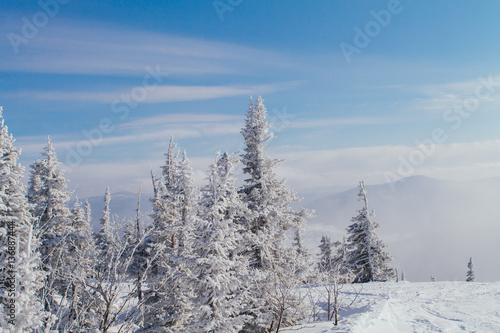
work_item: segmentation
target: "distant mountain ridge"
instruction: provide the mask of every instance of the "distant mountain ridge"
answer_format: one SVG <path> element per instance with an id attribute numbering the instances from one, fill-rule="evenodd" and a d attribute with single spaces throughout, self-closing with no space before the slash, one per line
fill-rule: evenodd
<path id="1" fill-rule="evenodd" d="M 111 193 L 110 210 L 112 219 L 117 218 L 119 223 L 124 223 L 129 219 L 133 219 L 136 217 L 136 213 L 138 202 L 138 193 L 126 192 Z M 104 192 L 103 195 L 90 197 L 86 199 L 90 203 L 92 211 L 92 224 L 93 228 L 96 232 L 100 230 L 100 221 L 104 207 Z M 150 195 L 146 194 L 141 194 L 141 206 L 140 210 L 143 220 L 146 221 L 148 217 L 148 214 L 152 212 L 152 205 L 150 199 Z"/>
<path id="2" fill-rule="evenodd" d="M 369 208 L 375 210 L 375 221 L 379 223 L 378 234 L 389 245 L 388 250 L 395 258 L 394 262 L 400 271 L 404 270 L 408 279 L 415 281 L 428 281 L 431 275 L 442 280 L 461 280 L 465 278 L 466 262 L 470 256 L 474 257 L 476 269 L 482 272 L 482 280 L 489 281 L 500 280 L 500 269 L 497 258 L 500 248 L 500 244 L 497 239 L 500 234 L 500 223 L 497 209 L 500 196 L 500 178 L 496 178 L 467 182 L 438 180 L 421 176 L 413 176 L 390 184 L 366 185 Z M 319 199 L 309 203 L 305 207 L 316 211 L 316 217 L 309 221 L 306 236 L 310 248 L 315 251 L 322 235 L 330 235 L 333 240 L 341 240 L 347 227 L 361 206 L 357 199 L 357 188 L 353 189 Z"/>

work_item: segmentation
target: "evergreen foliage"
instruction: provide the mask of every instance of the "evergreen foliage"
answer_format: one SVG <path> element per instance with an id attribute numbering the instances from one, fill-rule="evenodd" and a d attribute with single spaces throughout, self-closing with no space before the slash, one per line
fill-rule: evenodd
<path id="1" fill-rule="evenodd" d="M 43 305 L 39 296 L 46 275 L 40 268 L 39 240 L 33 230 L 33 218 L 29 210 L 29 206 L 26 198 L 25 187 L 21 181 L 25 170 L 19 163 L 19 158 L 21 151 L 14 146 L 15 140 L 4 124 L 1 106 L 0 108 L 0 244 L 0 328 L 14 332 L 27 332 L 42 328 L 44 322 L 50 315 L 43 310 Z"/>
<path id="2" fill-rule="evenodd" d="M 35 219 L 34 228 L 34 233 L 41 243 L 39 249 L 43 270 L 48 274 L 41 292 L 45 310 L 57 315 L 62 311 L 61 303 L 68 293 L 71 284 L 64 277 L 71 269 L 70 240 L 74 233 L 72 215 L 68 205 L 70 198 L 70 193 L 67 189 L 67 183 L 62 166 L 58 159 L 49 137 L 48 142 L 42 154 L 43 159 L 37 159 L 31 166 L 28 194 L 28 201 L 31 205 L 31 213 Z"/>
<path id="3" fill-rule="evenodd" d="M 115 330 L 123 332 L 278 332 L 283 328 L 301 323 L 308 311 L 300 287 L 312 281 L 325 285 L 328 296 L 328 319 L 336 318 L 341 305 L 339 291 L 346 282 L 388 281 L 393 275 L 385 245 L 374 232 L 377 226 L 368 210 L 365 185 L 360 181 L 358 197 L 364 206 L 353 219 L 344 242 L 332 242 L 329 237 L 322 236 L 318 263 L 313 262 L 304 244 L 303 233 L 306 221 L 313 213 L 305 209 L 297 210 L 291 206 L 301 199 L 274 173 L 281 161 L 269 157 L 266 150 L 273 136 L 262 97 L 251 99 L 242 131 L 245 147 L 238 160 L 231 153 L 217 154 L 215 161 L 209 168 L 205 185 L 199 189 L 195 184 L 191 163 L 184 151 L 180 157 L 177 146 L 171 138 L 159 179 L 151 172 L 154 192 L 150 224 L 142 219 L 139 194 L 135 220 L 129 220 L 121 233 L 110 216 L 111 190 L 106 188 L 99 233 L 94 234 L 91 227 L 92 213 L 88 200 L 84 205 L 77 199 L 69 209 L 70 195 L 64 174 L 50 139 L 42 154 L 44 158 L 35 160 L 31 167 L 27 195 L 21 181 L 23 169 L 18 162 L 20 153 L 2 120 L 0 136 L 0 301 L 8 305 L 10 256 L 14 256 L 17 265 L 16 286 L 17 293 L 16 332 L 107 332 Z M 244 184 L 237 188 L 235 169 L 239 162 L 243 165 Z M 13 253 L 9 232 L 11 223 L 16 223 L 16 246 Z M 475 280 L 471 257 L 467 281 Z M 1 317 L 2 328 L 7 327 L 6 316 Z"/>
<path id="4" fill-rule="evenodd" d="M 352 223 L 347 229 L 347 261 L 350 269 L 356 276 L 354 282 L 361 283 L 373 281 L 388 281 L 394 276 L 393 269 L 389 267 L 390 257 L 385 250 L 386 245 L 380 240 L 375 232 L 378 224 L 373 221 L 374 213 L 368 211 L 368 201 L 366 195 L 367 191 L 362 180 L 359 185 L 358 201 L 363 203 L 362 209 L 358 211 L 358 215 L 352 218 Z"/>
<path id="5" fill-rule="evenodd" d="M 468 269 L 466 276 L 466 281 L 469 282 L 475 282 L 475 274 L 472 259 L 472 257 L 471 257 L 467 265 Z"/>
<path id="6" fill-rule="evenodd" d="M 246 317 L 243 313 L 246 293 L 244 283 L 247 272 L 247 264 L 245 258 L 238 253 L 238 249 L 243 238 L 240 232 L 237 222 L 243 215 L 246 209 L 240 200 L 234 186 L 234 177 L 233 166 L 235 161 L 225 152 L 222 156 L 217 156 L 216 163 L 211 166 L 207 185 L 202 189 L 202 193 L 199 224 L 196 233 L 195 252 L 197 257 L 194 270 L 195 278 L 195 311 L 198 315 L 191 325 L 191 332 L 239 332 L 243 327 Z"/>

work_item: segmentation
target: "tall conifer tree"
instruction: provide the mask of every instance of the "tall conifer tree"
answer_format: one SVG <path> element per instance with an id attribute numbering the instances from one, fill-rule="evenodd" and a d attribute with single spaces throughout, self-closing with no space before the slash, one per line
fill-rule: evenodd
<path id="1" fill-rule="evenodd" d="M 389 267 L 390 257 L 388 253 L 384 250 L 386 246 L 379 238 L 375 231 L 379 224 L 373 221 L 374 213 L 368 211 L 368 206 L 367 193 L 363 181 L 360 181 L 358 188 L 359 188 L 358 199 L 363 205 L 362 209 L 358 211 L 358 215 L 352 218 L 352 223 L 347 230 L 348 235 L 347 240 L 347 262 L 350 267 L 351 271 L 355 276 L 354 282 L 362 283 L 373 281 L 386 281 L 391 279 L 394 275 L 393 269 Z"/>
<path id="2" fill-rule="evenodd" d="M 25 194 L 25 187 L 21 181 L 25 170 L 19 163 L 19 158 L 21 151 L 14 146 L 14 140 L 4 123 L 2 112 L 2 107 L 0 107 L 0 303 L 0 327 L 13 332 L 33 331 L 42 327 L 44 321 L 49 315 L 44 311 L 39 292 L 43 285 L 45 274 L 40 268 L 40 257 L 37 251 L 39 244 L 37 237 L 33 232 L 33 220 Z"/>

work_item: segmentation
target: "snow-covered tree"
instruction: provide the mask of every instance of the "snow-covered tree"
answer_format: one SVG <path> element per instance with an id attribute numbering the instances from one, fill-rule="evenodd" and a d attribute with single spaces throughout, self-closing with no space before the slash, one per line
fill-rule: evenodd
<path id="1" fill-rule="evenodd" d="M 346 284 L 351 284 L 355 276 L 352 272 L 348 264 L 347 248 L 345 239 L 341 242 L 336 242 L 332 243 L 328 237 L 323 237 L 320 246 L 322 254 L 318 266 L 318 273 L 316 277 L 316 282 L 323 287 L 319 291 L 320 300 L 317 302 L 322 304 L 327 315 L 325 320 L 333 320 L 335 326 L 338 324 L 339 311 L 343 308 L 353 303 L 359 294 L 359 290 L 353 288 L 352 299 L 339 294 Z"/>
<path id="2" fill-rule="evenodd" d="M 181 219 L 178 233 L 179 235 L 179 256 L 184 254 L 188 255 L 192 252 L 190 240 L 193 238 L 193 234 L 194 226 L 197 215 L 197 209 L 196 205 L 198 198 L 198 194 L 194 184 L 193 172 L 190 161 L 187 156 L 186 151 L 183 151 L 182 159 L 178 165 L 178 177 L 177 181 L 178 185 L 178 189 L 180 217 Z"/>
<path id="3" fill-rule="evenodd" d="M 37 251 L 39 244 L 37 237 L 33 232 L 33 220 L 25 194 L 25 187 L 21 181 L 25 170 L 19 163 L 19 158 L 21 151 L 14 146 L 14 139 L 4 124 L 2 113 L 2 107 L 0 107 L 0 304 L 0 326 L 7 332 L 30 332 L 41 328 L 44 322 L 50 315 L 43 310 L 43 305 L 39 297 L 39 292 L 43 285 L 45 274 L 40 268 L 40 257 Z"/>
<path id="4" fill-rule="evenodd" d="M 67 181 L 64 176 L 64 172 L 58 159 L 50 139 L 48 137 L 48 143 L 42 154 L 45 158 L 36 160 L 31 166 L 31 172 L 28 191 L 28 201 L 34 206 L 32 211 L 34 218 L 38 220 L 39 227 L 44 234 L 42 240 L 54 233 L 64 233 L 71 229 L 70 210 L 68 206 L 70 198 L 70 193 L 67 189 Z"/>
<path id="5" fill-rule="evenodd" d="M 356 276 L 354 282 L 362 283 L 372 281 L 386 281 L 392 278 L 394 274 L 393 269 L 389 267 L 390 257 L 384 249 L 387 246 L 380 240 L 375 232 L 378 224 L 373 221 L 374 213 L 368 211 L 368 201 L 366 195 L 367 191 L 362 180 L 359 185 L 358 201 L 363 203 L 362 209 L 358 211 L 358 215 L 352 218 L 352 223 L 347 229 L 348 236 L 347 239 L 347 262 L 351 270 Z"/>
<path id="6" fill-rule="evenodd" d="M 329 236 L 322 236 L 319 247 L 320 249 L 318 268 L 319 272 L 329 271 L 331 268 L 333 264 L 332 243 Z"/>
<path id="7" fill-rule="evenodd" d="M 244 127 L 241 132 L 244 138 L 246 147 L 245 152 L 241 155 L 244 174 L 248 177 L 240 191 L 244 202 L 255 216 L 244 221 L 246 230 L 252 233 L 254 237 L 250 240 L 251 256 L 250 267 L 266 269 L 279 260 L 279 251 L 278 247 L 282 247 L 287 230 L 297 230 L 303 227 L 306 218 L 310 216 L 310 212 L 305 210 L 297 211 L 291 208 L 290 204 L 300 200 L 292 190 L 287 187 L 284 180 L 278 180 L 273 170 L 282 162 L 268 157 L 265 147 L 274 136 L 270 131 L 270 126 L 266 120 L 267 114 L 262 98 L 258 97 L 254 105 L 251 98 Z"/>
<path id="8" fill-rule="evenodd" d="M 136 294 L 139 303 L 141 304 L 138 309 L 140 321 L 137 323 L 140 328 L 144 327 L 144 310 L 142 305 L 144 300 L 144 289 L 143 285 L 148 277 L 143 273 L 149 270 L 149 265 L 148 258 L 150 260 L 148 242 L 149 238 L 144 236 L 150 231 L 145 231 L 144 224 L 142 221 L 141 210 L 141 201 L 142 185 L 138 195 L 138 200 L 135 220 L 129 220 L 125 227 L 123 239 L 126 249 L 124 253 L 125 257 L 133 256 L 132 261 L 128 269 L 131 278 L 134 280 L 137 287 Z"/>
<path id="9" fill-rule="evenodd" d="M 92 211 L 90 203 L 86 199 L 85 206 L 85 216 L 86 224 L 90 226 L 92 231 Z"/>
<path id="10" fill-rule="evenodd" d="M 156 259 L 152 262 L 151 275 L 145 308 L 145 316 L 146 330 L 150 330 L 154 327 L 176 331 L 186 327 L 190 314 L 190 300 L 192 296 L 192 286 L 189 282 L 192 278 L 191 269 L 193 265 L 192 242 L 193 228 L 196 224 L 197 213 L 195 205 L 196 199 L 196 193 L 190 163 L 185 153 L 179 163 L 176 146 L 171 139 L 166 156 L 166 161 L 163 167 L 163 181 L 153 178 L 155 193 L 153 200 L 153 226 L 149 242 L 150 252 L 156 255 Z"/>
<path id="11" fill-rule="evenodd" d="M 70 277 L 79 274 L 85 276 L 89 273 L 87 268 L 95 259 L 96 254 L 93 241 L 92 232 L 87 213 L 80 202 L 77 198 L 71 210 L 71 216 L 73 232 L 64 239 L 64 245 L 67 249 L 65 256 L 66 268 L 59 273 L 67 286 L 62 296 L 64 307 L 60 308 L 57 314 L 59 318 L 56 328 L 60 330 L 83 328 L 83 326 L 75 325 L 81 320 L 82 312 L 88 310 L 88 305 L 82 290 L 78 289 L 82 287 L 74 283 Z M 91 210 L 88 204 L 86 209 Z"/>
<path id="12" fill-rule="evenodd" d="M 77 198 L 71 210 L 72 218 L 71 216 L 73 230 L 72 241 L 74 246 L 85 247 L 92 247 L 93 243 L 92 236 L 93 233 L 91 225 L 90 214 L 90 203 L 86 202 L 85 208 L 82 207 L 82 203 Z"/>
<path id="13" fill-rule="evenodd" d="M 130 268 L 134 261 L 137 246 L 129 250 L 127 242 L 117 242 L 115 246 L 111 246 L 99 255 L 90 256 L 90 262 L 78 262 L 76 267 L 73 271 L 66 275 L 66 279 L 75 287 L 75 297 L 78 301 L 71 304 L 74 310 L 68 320 L 58 323 L 57 329 L 61 332 L 96 332 L 107 333 L 116 329 L 121 332 L 136 332 L 141 328 L 143 320 L 141 310 L 145 299 L 137 300 L 137 290 L 147 274 L 147 270 L 143 271 L 141 276 L 136 279 L 130 279 Z M 138 239 L 138 244 L 142 243 L 147 234 Z M 106 263 L 106 269 L 101 269 L 103 261 Z"/>
<path id="14" fill-rule="evenodd" d="M 31 172 L 28 191 L 28 200 L 32 207 L 32 214 L 35 219 L 34 232 L 41 242 L 39 249 L 41 256 L 43 269 L 48 273 L 42 293 L 45 309 L 54 313 L 58 313 L 60 305 L 56 299 L 56 294 L 63 295 L 67 292 L 68 284 L 63 277 L 66 271 L 70 269 L 68 239 L 74 232 L 71 212 L 68 206 L 70 195 L 67 189 L 67 181 L 64 176 L 64 172 L 49 138 L 43 153 L 44 159 L 37 159 L 31 166 Z"/>
<path id="15" fill-rule="evenodd" d="M 292 249 L 292 256 L 295 256 L 295 261 L 298 268 L 296 271 L 296 278 L 302 283 L 307 283 L 311 281 L 314 277 L 315 273 L 315 263 L 313 258 L 306 247 L 303 242 L 303 229 L 296 229 L 294 232 L 294 236 L 291 251 Z"/>
<path id="16" fill-rule="evenodd" d="M 153 212 L 151 216 L 153 221 L 153 231 L 151 236 L 153 244 L 161 244 L 166 247 L 172 249 L 177 248 L 178 244 L 178 236 L 173 228 L 180 223 L 178 211 L 179 204 L 178 187 L 177 189 L 178 170 L 176 145 L 171 138 L 167 153 L 165 154 L 166 158 L 165 164 L 162 168 L 163 182 L 161 179 L 157 179 L 153 176 L 154 197 L 152 198 Z"/>
<path id="17" fill-rule="evenodd" d="M 475 282 L 475 274 L 473 266 L 472 257 L 471 257 L 467 265 L 468 269 L 466 276 L 467 277 L 466 280 L 468 282 Z"/>
<path id="18" fill-rule="evenodd" d="M 262 98 L 258 97 L 254 104 L 251 98 L 245 121 L 245 125 L 241 132 L 245 141 L 245 149 L 241 157 L 244 175 L 248 177 L 240 191 L 242 200 L 247 206 L 251 214 L 242 221 L 246 236 L 245 243 L 246 251 L 249 256 L 251 268 L 262 270 L 275 275 L 271 280 L 276 281 L 280 279 L 280 275 L 288 262 L 295 256 L 288 248 L 286 244 L 287 237 L 295 235 L 294 231 L 301 230 L 307 217 L 311 215 L 308 210 L 295 211 L 290 205 L 299 200 L 291 189 L 287 187 L 284 180 L 279 180 L 273 170 L 280 164 L 279 160 L 271 159 L 265 149 L 268 143 L 274 136 L 270 131 L 270 126 L 266 120 L 267 114 Z M 263 302 L 268 305 L 253 304 L 253 308 L 267 309 L 272 312 L 270 308 L 273 301 L 265 298 L 273 294 L 260 287 L 257 282 L 253 300 L 257 302 Z M 257 330 L 256 325 L 261 328 L 270 326 L 270 322 L 274 322 L 279 318 L 272 318 L 266 322 L 265 316 L 254 313 L 256 321 L 252 324 L 254 328 L 247 326 L 247 330 Z"/>
<path id="19" fill-rule="evenodd" d="M 99 232 L 96 236 L 96 246 L 99 251 L 103 252 L 107 251 L 110 247 L 115 246 L 115 231 L 112 224 L 110 216 L 110 207 L 111 195 L 110 188 L 107 186 L 104 198 L 104 208 L 102 214 L 101 221 L 100 219 L 101 228 Z"/>
<path id="20" fill-rule="evenodd" d="M 245 294 L 244 282 L 247 269 L 246 259 L 240 255 L 238 250 L 242 240 L 242 235 L 236 222 L 243 216 L 246 208 L 239 198 L 234 185 L 235 181 L 233 167 L 235 161 L 225 152 L 222 156 L 217 155 L 216 163 L 211 165 L 207 184 L 202 190 L 200 220 L 197 230 L 197 239 L 195 245 L 195 252 L 197 256 L 194 272 L 195 278 L 195 306 L 194 310 L 195 316 L 190 327 L 190 332 L 239 332 L 243 327 L 246 317 L 242 314 L 244 310 Z"/>

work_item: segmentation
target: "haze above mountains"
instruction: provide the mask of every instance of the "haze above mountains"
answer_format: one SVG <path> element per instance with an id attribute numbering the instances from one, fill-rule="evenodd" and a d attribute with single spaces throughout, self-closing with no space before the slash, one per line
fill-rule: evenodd
<path id="1" fill-rule="evenodd" d="M 404 271 L 407 279 L 411 281 L 429 281 L 432 275 L 438 280 L 461 281 L 465 279 L 466 267 L 469 257 L 473 257 L 477 281 L 500 281 L 500 266 L 498 262 L 500 226 L 500 220 L 497 207 L 500 196 L 500 178 L 493 178 L 474 181 L 444 181 L 421 176 L 413 176 L 393 183 L 376 185 L 366 184 L 369 208 L 375 211 L 375 220 L 380 226 L 377 230 L 379 237 L 388 245 L 387 249 L 394 258 L 393 265 L 399 272 Z M 304 199 L 299 206 L 315 210 L 315 217 L 308 220 L 305 233 L 306 242 L 312 253 L 316 253 L 322 235 L 328 235 L 333 240 L 342 240 L 346 228 L 362 206 L 357 200 L 357 189 L 355 186 L 347 191 L 337 187 L 328 192 L 323 190 L 317 192 L 299 193 Z M 137 193 L 120 192 L 112 195 L 110 207 L 112 214 L 116 214 L 121 221 L 135 217 L 137 206 Z M 94 228 L 98 229 L 101 212 L 103 208 L 103 196 L 87 198 L 92 206 Z M 141 199 L 141 212 L 144 220 L 152 209 L 148 194 L 142 194 Z"/>

